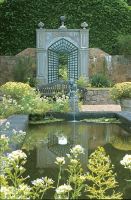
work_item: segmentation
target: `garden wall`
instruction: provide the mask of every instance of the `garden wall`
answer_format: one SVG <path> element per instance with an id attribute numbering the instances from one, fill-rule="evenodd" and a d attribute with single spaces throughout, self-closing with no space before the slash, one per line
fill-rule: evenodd
<path id="1" fill-rule="evenodd" d="M 96 73 L 102 73 L 106 75 L 110 79 L 114 82 L 117 83 L 115 82 L 131 81 L 131 55 L 127 57 L 126 57 L 123 55 L 114 55 L 112 56 L 97 48 L 90 48 L 89 55 L 90 60 L 89 69 L 89 75 L 91 76 Z"/>
<path id="2" fill-rule="evenodd" d="M 114 82 L 120 82 L 127 81 L 131 81 L 131 56 L 126 57 L 122 55 L 118 55 L 112 56 L 106 53 L 98 48 L 90 48 L 89 51 L 89 75 L 90 77 L 94 74 L 99 72 L 104 74 L 108 77 Z M 13 68 L 14 66 L 21 57 L 23 58 L 26 57 L 30 57 L 34 60 L 34 64 L 36 67 L 36 49 L 34 48 L 28 48 L 26 49 L 15 56 L 0 56 L 0 85 L 1 85 L 6 82 L 9 81 L 13 80 L 13 72 L 12 74 Z"/>
<path id="3" fill-rule="evenodd" d="M 110 89 L 106 88 L 88 88 L 86 93 L 84 95 L 84 104 L 93 105 L 102 104 L 100 105 L 107 104 L 116 104 L 116 102 L 111 99 L 110 94 Z"/>

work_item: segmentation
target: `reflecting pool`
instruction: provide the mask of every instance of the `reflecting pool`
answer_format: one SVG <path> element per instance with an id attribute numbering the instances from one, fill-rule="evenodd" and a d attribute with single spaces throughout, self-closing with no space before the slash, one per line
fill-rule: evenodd
<path id="1" fill-rule="evenodd" d="M 30 125 L 23 147 L 28 155 L 28 159 L 26 167 L 27 169 L 26 173 L 30 175 L 32 180 L 39 177 L 46 176 L 51 177 L 49 178 L 57 179 L 57 175 L 58 171 L 57 166 L 54 162 L 55 162 L 56 157 L 66 156 L 69 152 L 71 148 L 77 144 L 81 145 L 84 149 L 85 153 L 80 156 L 81 163 L 85 171 L 87 168 L 88 158 L 91 153 L 99 146 L 103 146 L 110 157 L 112 162 L 115 166 L 114 170 L 117 172 L 117 180 L 119 183 L 120 192 L 121 190 L 124 194 L 124 197 L 129 198 L 131 189 L 131 181 L 130 183 L 126 181 L 130 177 L 129 171 L 122 166 L 120 162 L 125 154 L 131 154 L 131 135 L 128 130 L 119 124 L 105 124 L 107 123 L 102 124 L 81 122 L 57 122 L 48 124 L 40 125 Z M 63 180 L 64 183 L 64 177 Z"/>

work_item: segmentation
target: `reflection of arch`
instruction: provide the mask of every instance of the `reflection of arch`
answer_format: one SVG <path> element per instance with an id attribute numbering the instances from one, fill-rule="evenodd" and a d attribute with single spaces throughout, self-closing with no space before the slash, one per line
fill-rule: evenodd
<path id="1" fill-rule="evenodd" d="M 62 52 L 62 54 L 66 54 L 68 57 L 68 65 L 67 69 L 68 73 L 68 78 L 71 79 L 71 78 L 76 80 L 77 78 L 78 80 L 78 47 L 76 46 L 68 40 L 62 38 L 58 40 L 51 45 L 49 46 L 48 51 L 48 81 L 49 83 L 58 80 L 59 70 L 59 56 Z"/>

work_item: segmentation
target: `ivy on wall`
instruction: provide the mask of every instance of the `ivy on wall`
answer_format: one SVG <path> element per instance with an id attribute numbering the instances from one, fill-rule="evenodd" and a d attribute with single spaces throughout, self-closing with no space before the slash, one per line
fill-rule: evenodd
<path id="1" fill-rule="evenodd" d="M 58 28 L 60 25 L 59 17 L 64 14 L 67 18 L 66 24 L 68 28 L 80 28 L 80 24 L 84 21 L 88 23 L 90 31 L 90 47 L 96 47 L 100 48 L 109 53 L 113 54 L 117 54 L 117 47 L 116 42 L 119 34 L 130 34 L 131 12 L 128 5 L 126 0 L 76 0 L 78 1 L 70 0 L 32 0 L 5 0 L 0 6 L 0 55 L 14 55 L 18 53 L 26 48 L 32 48 L 36 46 L 36 35 L 35 31 L 37 27 L 37 24 L 41 21 L 45 24 L 45 28 Z"/>

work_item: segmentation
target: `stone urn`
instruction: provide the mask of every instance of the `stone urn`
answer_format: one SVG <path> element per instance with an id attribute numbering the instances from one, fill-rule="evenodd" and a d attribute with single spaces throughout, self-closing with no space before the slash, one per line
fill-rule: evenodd
<path id="1" fill-rule="evenodd" d="M 127 111 L 131 112 L 131 98 L 128 98 L 124 99 L 124 98 L 120 100 L 121 110 L 123 111 Z"/>

